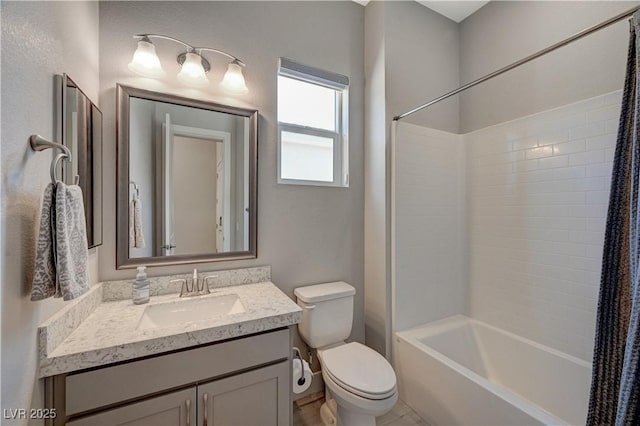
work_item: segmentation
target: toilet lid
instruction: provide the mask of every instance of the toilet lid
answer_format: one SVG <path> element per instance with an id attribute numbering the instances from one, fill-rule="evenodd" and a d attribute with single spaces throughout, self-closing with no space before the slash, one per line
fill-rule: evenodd
<path id="1" fill-rule="evenodd" d="M 349 391 L 366 398 L 375 399 L 383 399 L 396 391 L 396 377 L 393 369 L 386 359 L 377 352 L 359 343 L 352 342 L 322 351 L 322 363 L 326 371 L 337 384 Z"/>

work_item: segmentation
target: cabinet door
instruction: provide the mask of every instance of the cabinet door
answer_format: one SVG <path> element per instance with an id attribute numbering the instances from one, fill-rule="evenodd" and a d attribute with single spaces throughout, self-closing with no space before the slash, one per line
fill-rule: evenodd
<path id="1" fill-rule="evenodd" d="M 196 413 L 196 387 L 186 389 L 155 397 L 139 402 L 126 405 L 97 414 L 71 421 L 66 424 L 72 426 L 168 426 L 193 426 Z"/>
<path id="2" fill-rule="evenodd" d="M 198 426 L 264 426 L 289 425 L 290 401 L 290 383 L 289 364 L 285 361 L 277 364 L 211 382 L 198 386 Z"/>

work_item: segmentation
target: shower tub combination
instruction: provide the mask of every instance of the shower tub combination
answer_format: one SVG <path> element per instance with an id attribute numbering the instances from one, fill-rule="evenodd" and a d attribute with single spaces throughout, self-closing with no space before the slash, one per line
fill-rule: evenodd
<path id="1" fill-rule="evenodd" d="M 461 315 L 457 315 L 415 328 L 396 333 L 394 345 L 395 367 L 399 377 L 400 397 L 430 424 L 450 425 L 542 425 L 585 424 L 592 368 L 587 362 L 479 321 Z"/>

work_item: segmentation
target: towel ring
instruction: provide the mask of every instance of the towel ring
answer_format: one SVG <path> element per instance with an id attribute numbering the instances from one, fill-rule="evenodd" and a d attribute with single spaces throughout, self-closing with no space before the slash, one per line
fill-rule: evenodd
<path id="1" fill-rule="evenodd" d="M 59 161 L 63 159 L 69 161 L 69 158 L 66 153 L 58 153 L 52 162 L 50 167 L 50 171 L 51 181 L 56 184 L 56 169 Z"/>
<path id="2" fill-rule="evenodd" d="M 69 162 L 73 161 L 70 149 L 69 148 L 61 144 L 51 141 L 39 135 L 30 135 L 30 146 L 35 151 L 41 151 L 53 148 L 63 151 L 54 157 L 50 167 L 50 175 L 52 183 L 56 184 L 57 181 L 56 176 L 56 170 L 58 162 L 63 159 Z M 74 182 L 77 186 L 79 182 L 79 177 L 77 174 L 74 178 Z"/>

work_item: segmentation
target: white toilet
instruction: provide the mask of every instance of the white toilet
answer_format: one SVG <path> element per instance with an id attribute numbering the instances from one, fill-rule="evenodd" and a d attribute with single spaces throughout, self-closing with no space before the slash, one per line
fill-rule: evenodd
<path id="1" fill-rule="evenodd" d="M 322 410 L 331 409 L 330 396 L 336 401 L 338 425 L 346 426 L 362 426 L 375 425 L 375 418 L 391 410 L 398 398 L 395 372 L 385 358 L 375 351 L 359 343 L 345 343 L 345 339 L 350 335 L 353 321 L 353 303 L 355 288 L 343 281 L 295 288 L 298 305 L 303 309 L 303 317 L 298 326 L 301 336 L 309 346 L 316 349 L 321 363 L 323 380 L 330 395 L 326 395 L 327 404 Z"/>

